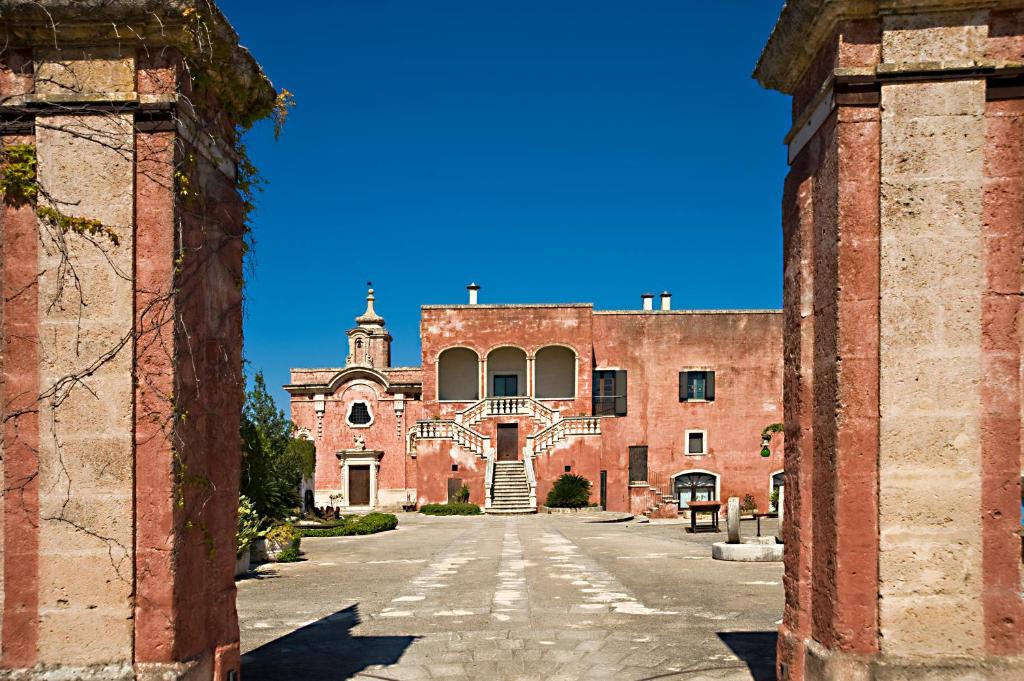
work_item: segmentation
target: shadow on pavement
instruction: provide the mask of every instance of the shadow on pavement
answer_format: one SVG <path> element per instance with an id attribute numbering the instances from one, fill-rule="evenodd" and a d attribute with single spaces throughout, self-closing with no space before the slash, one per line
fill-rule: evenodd
<path id="1" fill-rule="evenodd" d="M 375 636 L 353 637 L 349 631 L 359 623 L 358 605 L 353 605 L 268 643 L 242 656 L 243 677 L 247 681 L 274 681 L 296 679 L 311 681 L 347 679 L 373 665 L 387 665 L 396 663 L 418 636 Z M 378 677 L 384 680 L 387 676 L 386 671 Z"/>
<path id="2" fill-rule="evenodd" d="M 735 655 L 745 662 L 755 681 L 774 681 L 776 677 L 775 669 L 777 640 L 778 636 L 777 631 L 751 631 L 749 632 L 717 632 L 719 637 L 731 650 Z"/>

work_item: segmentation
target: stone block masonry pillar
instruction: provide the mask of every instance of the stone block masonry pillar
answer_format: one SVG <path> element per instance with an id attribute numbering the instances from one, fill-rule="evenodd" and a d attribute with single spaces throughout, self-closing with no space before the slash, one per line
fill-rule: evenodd
<path id="1" fill-rule="evenodd" d="M 234 129 L 271 112 L 276 93 L 213 4 L 98 0 L 24 2 L 0 0 L 6 48 L 0 55 L 0 166 L 5 188 L 0 213 L 0 326 L 3 491 L 0 530 L 2 553 L 0 676 L 125 679 L 144 678 L 223 679 L 240 668 L 233 577 L 241 398 L 241 294 L 244 210 L 237 183 Z M 201 28 L 207 49 L 191 40 Z"/>
<path id="2" fill-rule="evenodd" d="M 786 489 L 784 522 L 786 607 L 779 642 L 779 677 L 788 679 L 963 678 L 1007 679 L 1024 677 L 1024 605 L 1020 591 L 1021 359 L 1021 263 L 1024 247 L 1024 110 L 1018 64 L 1024 54 L 1024 2 L 792 0 L 786 5 L 754 75 L 763 85 L 793 95 L 794 127 L 786 139 L 791 167 L 784 199 L 786 347 Z"/>

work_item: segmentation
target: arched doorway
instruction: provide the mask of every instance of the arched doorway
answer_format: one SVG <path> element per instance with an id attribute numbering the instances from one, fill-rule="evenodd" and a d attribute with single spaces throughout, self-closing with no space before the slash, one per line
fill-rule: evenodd
<path id="1" fill-rule="evenodd" d="M 778 504 L 782 493 L 781 490 L 784 486 L 784 471 L 781 470 L 774 473 L 771 478 L 769 501 L 769 511 L 775 513 L 779 511 Z"/>
<path id="2" fill-rule="evenodd" d="M 685 508 L 688 501 L 710 501 L 717 500 L 719 496 L 719 476 L 708 471 L 694 470 L 678 474 L 674 479 L 675 494 L 679 504 L 679 508 Z"/>
<path id="3" fill-rule="evenodd" d="M 492 350 L 487 356 L 487 397 L 509 397 L 526 395 L 527 358 L 524 350 L 509 345 Z"/>
<path id="4" fill-rule="evenodd" d="M 479 397 L 479 357 L 475 351 L 464 347 L 455 347 L 442 351 L 438 358 L 438 400 L 443 401 L 476 401 Z"/>
<path id="5" fill-rule="evenodd" d="M 539 399 L 575 399 L 576 393 L 576 369 L 577 357 L 575 352 L 570 348 L 562 346 L 548 346 L 537 351 L 534 363 L 535 397 Z"/>

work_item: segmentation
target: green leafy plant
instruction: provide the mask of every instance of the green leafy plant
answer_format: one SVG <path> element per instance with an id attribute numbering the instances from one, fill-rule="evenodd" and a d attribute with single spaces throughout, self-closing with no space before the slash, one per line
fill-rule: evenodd
<path id="1" fill-rule="evenodd" d="M 772 452 L 769 446 L 772 439 L 773 434 L 784 432 L 784 424 L 780 423 L 774 423 L 765 427 L 761 434 L 761 446 L 760 455 L 765 458 L 770 457 Z"/>
<path id="2" fill-rule="evenodd" d="M 265 538 L 268 544 L 276 547 L 278 546 L 287 546 L 292 544 L 297 535 L 292 525 L 285 523 L 273 525 L 266 533 Z"/>
<path id="3" fill-rule="evenodd" d="M 250 498 L 258 514 L 268 519 L 283 519 L 300 505 L 298 489 L 301 478 L 312 473 L 315 462 L 315 449 L 308 440 L 293 438 L 295 426 L 276 405 L 267 390 L 262 372 L 256 372 L 253 388 L 247 395 L 241 419 L 242 460 L 241 493 Z"/>
<path id="4" fill-rule="evenodd" d="M 393 514 L 373 512 L 363 516 L 348 516 L 342 521 L 329 526 L 313 528 L 296 528 L 300 537 L 328 537 L 362 535 L 372 534 L 395 529 L 398 524 L 398 518 Z"/>
<path id="5" fill-rule="evenodd" d="M 265 522 L 256 511 L 254 505 L 250 499 L 243 495 L 239 499 L 238 515 L 236 535 L 236 553 L 241 554 L 249 548 L 255 540 L 265 535 Z"/>
<path id="6" fill-rule="evenodd" d="M 770 497 L 770 504 L 772 509 L 778 510 L 779 500 L 779 488 L 777 487 L 772 490 Z"/>
<path id="7" fill-rule="evenodd" d="M 556 480 L 547 497 L 546 506 L 554 508 L 580 508 L 588 506 L 591 487 L 591 482 L 585 477 L 569 473 L 565 473 Z"/>
<path id="8" fill-rule="evenodd" d="M 300 561 L 300 552 L 297 546 L 292 546 L 280 552 L 274 561 L 284 563 Z"/>
<path id="9" fill-rule="evenodd" d="M 442 516 L 463 515 L 479 515 L 481 511 L 480 507 L 476 504 L 456 502 L 450 502 L 443 504 L 428 504 L 421 507 L 420 512 L 426 515 Z"/>
<path id="10" fill-rule="evenodd" d="M 740 506 L 741 511 L 746 512 L 753 512 L 757 509 L 755 500 L 753 494 L 746 494 Z"/>
<path id="11" fill-rule="evenodd" d="M 463 484 L 455 493 L 452 499 L 449 500 L 449 503 L 456 503 L 465 504 L 469 502 L 470 494 L 470 490 L 467 485 Z"/>

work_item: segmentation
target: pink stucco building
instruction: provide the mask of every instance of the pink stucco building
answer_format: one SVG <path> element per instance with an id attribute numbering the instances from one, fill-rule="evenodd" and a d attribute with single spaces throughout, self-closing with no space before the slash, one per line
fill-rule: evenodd
<path id="1" fill-rule="evenodd" d="M 779 310 L 671 311 L 670 294 L 662 294 L 658 310 L 647 293 L 639 310 L 596 311 L 592 304 L 479 305 L 476 285 L 471 285 L 468 305 L 423 305 L 421 316 L 422 363 L 414 367 L 391 367 L 390 336 L 369 292 L 367 308 L 348 333 L 344 365 L 334 368 L 292 369 L 290 385 L 292 419 L 317 447 L 317 464 L 313 486 L 316 505 L 362 510 L 446 501 L 451 491 L 467 484 L 472 500 L 492 512 L 532 512 L 543 502 L 555 479 L 566 471 L 582 475 L 593 483 L 592 502 L 613 510 L 675 515 L 678 501 L 753 496 L 760 510 L 768 510 L 773 485 L 781 484 L 782 437 L 772 442 L 772 456 L 760 457 L 761 429 L 782 419 L 782 320 Z"/>

